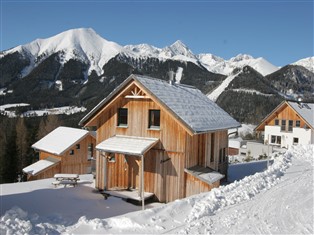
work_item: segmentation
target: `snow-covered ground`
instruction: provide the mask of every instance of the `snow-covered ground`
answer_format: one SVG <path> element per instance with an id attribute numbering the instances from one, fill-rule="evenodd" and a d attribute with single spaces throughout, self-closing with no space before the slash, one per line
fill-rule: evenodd
<path id="1" fill-rule="evenodd" d="M 285 153 L 278 156 L 266 170 L 202 194 L 191 196 L 191 197 L 141 211 L 130 212 L 141 208 L 126 203 L 120 199 L 111 197 L 106 200 L 93 189 L 93 180 L 87 176 L 82 176 L 81 184 L 74 188 L 53 188 L 51 184 L 52 179 L 41 180 L 34 182 L 7 184 L 1 185 L 1 209 L 0 234 L 49 234 L 53 233 L 74 234 L 127 234 L 146 234 L 150 233 L 157 234 L 163 233 L 170 234 L 178 233 L 183 234 L 225 234 L 229 233 L 248 234 L 299 234 L 313 234 L 313 163 L 314 145 L 308 146 L 294 146 Z M 122 213 L 128 213 L 114 217 L 110 217 Z"/>
<path id="2" fill-rule="evenodd" d="M 32 117 L 37 116 L 52 115 L 56 115 L 63 114 L 70 115 L 75 113 L 87 111 L 85 107 L 69 106 L 62 106 L 64 107 L 59 107 L 40 110 L 30 110 L 25 112 L 20 115 L 22 117 Z M 30 106 L 30 104 L 21 103 L 17 103 L 15 104 L 11 104 L 1 105 L 0 108 L 0 115 L 4 115 L 13 118 L 17 116 L 15 112 L 15 111 L 6 110 L 15 107 Z"/>

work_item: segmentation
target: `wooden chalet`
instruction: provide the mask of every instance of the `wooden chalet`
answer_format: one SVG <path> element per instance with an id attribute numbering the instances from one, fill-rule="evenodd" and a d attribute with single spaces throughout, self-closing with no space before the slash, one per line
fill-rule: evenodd
<path id="1" fill-rule="evenodd" d="M 137 75 L 131 75 L 107 97 L 103 100 L 80 121 L 80 125 L 88 127 L 93 126 L 97 128 L 96 163 L 96 186 L 99 190 L 134 189 L 139 190 L 139 195 L 144 199 L 144 191 L 153 193 L 160 202 L 168 202 L 195 194 L 208 191 L 220 185 L 220 181 L 227 173 L 227 149 L 228 141 L 227 130 L 241 125 L 197 89 L 193 87 L 160 80 L 145 76 Z"/>
<path id="2" fill-rule="evenodd" d="M 259 137 L 264 139 L 264 143 L 280 147 L 288 148 L 290 146 L 300 144 L 314 144 L 314 103 L 306 103 L 291 101 L 284 101 L 276 107 L 271 113 L 267 115 L 255 129 Z"/>
<path id="3" fill-rule="evenodd" d="M 91 172 L 92 159 L 95 154 L 96 135 L 89 131 L 75 128 L 63 127 L 58 127 L 47 135 L 31 146 L 39 153 L 39 161 L 23 169 L 23 172 L 27 174 L 28 180 L 33 180 L 53 177 L 56 173 L 65 173 L 86 174 Z"/>

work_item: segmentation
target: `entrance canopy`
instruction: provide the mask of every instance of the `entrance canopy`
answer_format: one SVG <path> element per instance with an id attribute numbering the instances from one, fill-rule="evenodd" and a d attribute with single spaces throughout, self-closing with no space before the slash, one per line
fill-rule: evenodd
<path id="1" fill-rule="evenodd" d="M 97 150 L 102 151 L 113 153 L 119 153 L 129 155 L 142 156 L 154 146 L 159 140 L 160 139 L 154 138 L 135 137 L 133 136 L 121 136 L 117 135 L 110 138 L 98 144 L 96 147 Z"/>
<path id="2" fill-rule="evenodd" d="M 43 160 L 40 160 L 28 166 L 23 169 L 23 172 L 34 176 L 56 165 L 60 162 L 60 160 L 55 158 L 49 157 Z"/>

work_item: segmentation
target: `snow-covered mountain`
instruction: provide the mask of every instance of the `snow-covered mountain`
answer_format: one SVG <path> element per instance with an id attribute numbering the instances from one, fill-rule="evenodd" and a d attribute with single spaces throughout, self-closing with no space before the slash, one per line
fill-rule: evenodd
<path id="1" fill-rule="evenodd" d="M 314 73 L 314 57 L 307 57 L 309 58 L 305 58 L 297 61 L 291 64 L 293 65 L 297 65 L 305 67 L 307 69 L 313 73 Z"/>
<path id="2" fill-rule="evenodd" d="M 162 61 L 170 59 L 172 60 L 195 63 L 197 65 L 203 65 L 208 71 L 221 74 L 228 75 L 236 68 L 248 65 L 252 67 L 264 76 L 279 69 L 263 58 L 254 58 L 249 55 L 238 55 L 229 60 L 225 60 L 217 56 L 210 54 L 194 54 L 184 43 L 179 40 L 169 46 L 162 48 L 158 48 L 148 44 L 130 45 L 122 46 L 114 42 L 109 41 L 101 37 L 92 28 L 81 28 L 77 29 L 72 29 L 46 39 L 37 39 L 27 44 L 18 46 L 12 49 L 0 53 L 0 59 L 6 55 L 18 52 L 30 60 L 30 64 L 22 71 L 22 78 L 27 75 L 40 63 L 54 53 L 58 53 L 60 58 L 60 63 L 65 63 L 71 59 L 79 60 L 88 66 L 88 75 L 94 70 L 99 75 L 101 75 L 103 66 L 111 59 L 117 55 L 121 54 L 129 58 L 156 58 Z"/>
<path id="3" fill-rule="evenodd" d="M 253 68 L 264 76 L 265 76 L 274 72 L 278 70 L 279 68 L 275 66 L 263 58 L 261 57 L 257 58 L 253 58 L 252 56 L 244 54 L 240 54 L 228 60 L 225 60 L 219 57 L 215 56 L 211 54 L 201 54 L 200 53 L 199 58 L 203 66 L 207 68 L 209 71 L 226 75 L 228 75 L 236 68 L 241 68 L 248 65 L 249 66 Z"/>
<path id="4" fill-rule="evenodd" d="M 0 58 L 4 57 L 5 55 L 17 52 L 30 59 L 30 65 L 24 69 L 22 76 L 23 77 L 29 74 L 34 68 L 46 58 L 55 53 L 60 53 L 60 62 L 64 63 L 74 58 L 89 65 L 88 73 L 90 74 L 92 70 L 96 71 L 99 76 L 102 72 L 102 66 L 123 50 L 123 47 L 114 42 L 108 41 L 100 36 L 91 28 L 81 28 L 79 29 L 74 29 L 66 31 L 46 39 L 37 39 L 27 44 L 18 46 L 10 50 L 1 53 Z"/>

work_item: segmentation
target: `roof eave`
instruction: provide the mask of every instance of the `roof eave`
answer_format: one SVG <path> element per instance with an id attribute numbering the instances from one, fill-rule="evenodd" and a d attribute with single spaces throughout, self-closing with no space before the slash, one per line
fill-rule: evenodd
<path id="1" fill-rule="evenodd" d="M 120 91 L 124 86 L 126 84 L 131 80 L 135 78 L 136 77 L 132 74 L 126 79 L 118 86 L 106 97 L 99 103 L 86 115 L 80 120 L 79 125 L 81 126 L 85 126 L 89 120 L 93 117 L 93 115 L 100 111 L 100 109 L 108 103 L 114 96 L 120 92 Z"/>

